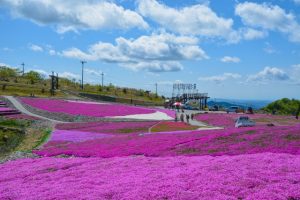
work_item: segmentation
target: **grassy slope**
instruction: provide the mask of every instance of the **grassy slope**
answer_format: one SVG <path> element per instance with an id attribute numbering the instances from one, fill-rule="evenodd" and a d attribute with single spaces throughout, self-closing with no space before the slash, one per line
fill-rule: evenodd
<path id="1" fill-rule="evenodd" d="M 16 120 L 12 119 L 8 120 L 4 119 L 1 119 L 0 124 L 1 127 L 8 127 L 4 129 L 0 129 L 0 158 L 5 156 L 15 151 L 31 152 L 31 150 L 38 147 L 46 141 L 50 134 L 51 130 L 48 125 L 41 122 L 34 122 L 36 123 L 40 123 L 39 125 L 33 124 L 33 121 L 27 120 Z"/>

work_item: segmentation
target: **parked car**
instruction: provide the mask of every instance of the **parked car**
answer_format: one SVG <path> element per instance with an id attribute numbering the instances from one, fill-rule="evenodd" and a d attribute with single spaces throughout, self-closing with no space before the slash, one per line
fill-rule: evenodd
<path id="1" fill-rule="evenodd" d="M 239 107 L 237 106 L 230 106 L 230 107 L 226 109 L 227 114 L 228 113 L 232 112 L 237 113 L 239 109 Z"/>
<path id="2" fill-rule="evenodd" d="M 255 126 L 255 122 L 251 120 L 250 120 L 248 116 L 241 116 L 237 119 L 236 120 L 235 126 L 236 128 L 243 127 L 251 127 Z"/>

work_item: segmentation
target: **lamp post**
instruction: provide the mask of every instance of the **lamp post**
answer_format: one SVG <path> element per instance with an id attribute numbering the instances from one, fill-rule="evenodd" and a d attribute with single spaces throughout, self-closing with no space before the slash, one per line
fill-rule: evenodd
<path id="1" fill-rule="evenodd" d="M 84 68 L 84 64 L 88 62 L 85 61 L 80 61 L 82 65 L 82 74 L 81 87 L 82 91 L 83 89 L 83 78 Z"/>

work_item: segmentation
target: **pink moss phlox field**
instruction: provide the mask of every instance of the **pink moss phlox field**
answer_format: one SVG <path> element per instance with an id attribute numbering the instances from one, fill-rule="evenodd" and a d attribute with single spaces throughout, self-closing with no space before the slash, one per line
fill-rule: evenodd
<path id="1" fill-rule="evenodd" d="M 8 115 L 4 117 L 7 119 L 14 119 L 29 120 L 39 120 L 41 119 L 33 116 L 31 116 L 24 114 L 15 114 L 13 115 Z"/>
<path id="2" fill-rule="evenodd" d="M 90 132 L 74 131 L 75 130 L 70 131 L 66 130 L 56 130 L 53 132 L 52 133 L 50 141 L 66 141 L 75 142 L 79 142 L 96 139 L 100 138 L 113 137 L 111 136 L 113 135 Z"/>
<path id="3" fill-rule="evenodd" d="M 36 159 L 25 159 L 6 163 L 0 166 L 0 199 L 28 200 L 39 199 L 106 199 L 117 200 L 122 199 L 126 200 L 175 199 L 186 200 L 195 199 L 242 200 L 262 199 L 266 200 L 283 199 L 300 199 L 300 155 L 263 153 L 247 155 L 213 157 L 209 156 L 191 157 L 174 157 L 154 158 L 142 156 L 104 159 L 98 158 L 52 158 L 48 157 Z"/>
<path id="4" fill-rule="evenodd" d="M 223 127 L 227 128 L 234 127 L 235 125 L 235 120 L 240 116 L 247 116 L 252 120 L 256 121 L 258 126 L 263 125 L 265 125 L 269 123 L 272 123 L 276 125 L 294 125 L 298 123 L 299 125 L 299 121 L 295 120 L 295 118 L 291 116 L 280 116 L 276 115 L 258 114 L 253 114 L 253 115 L 230 113 L 229 114 L 225 113 L 207 113 L 203 114 L 200 114 L 195 117 L 196 120 L 204 122 L 210 125 Z"/>
<path id="5" fill-rule="evenodd" d="M 42 149 L 36 151 L 37 154 L 47 156 L 53 156 L 62 154 L 86 157 L 92 156 L 101 157 L 110 157 L 135 155 L 156 156 L 199 155 L 212 155 L 216 156 L 225 155 L 236 155 L 268 152 L 281 153 L 300 154 L 300 125 L 296 126 L 266 127 L 253 127 L 237 129 L 238 128 L 230 128 L 223 130 L 191 131 L 181 131 L 177 133 L 172 132 L 172 134 L 164 133 L 160 133 L 129 135 L 121 135 L 117 137 L 104 138 L 74 143 L 64 144 L 64 141 L 51 141 L 44 145 Z"/>
<path id="6" fill-rule="evenodd" d="M 97 122 L 77 123 L 72 123 L 60 124 L 56 125 L 56 129 L 65 130 L 72 130 L 89 132 L 102 133 L 133 133 L 148 132 L 148 129 L 159 122 L 155 121 L 150 121 L 148 122 Z"/>
<path id="7" fill-rule="evenodd" d="M 0 112 L 3 111 L 10 111 L 14 110 L 14 109 L 6 107 L 0 107 Z"/>
<path id="8" fill-rule="evenodd" d="M 148 114 L 156 112 L 158 110 L 153 109 L 135 106 L 124 105 L 120 104 L 102 104 L 88 103 L 84 103 L 54 99 L 30 98 L 19 98 L 22 102 L 38 109 L 47 111 L 51 112 L 64 113 L 72 115 L 79 115 L 97 117 L 104 117 L 123 116 L 137 114 Z M 165 113 L 171 115 L 172 111 L 164 110 Z M 174 117 L 174 114 L 171 116 Z"/>

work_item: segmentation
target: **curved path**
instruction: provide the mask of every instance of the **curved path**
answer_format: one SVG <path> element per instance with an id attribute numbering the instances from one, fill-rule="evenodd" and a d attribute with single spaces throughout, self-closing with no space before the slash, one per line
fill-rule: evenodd
<path id="1" fill-rule="evenodd" d="M 29 111 L 24 107 L 23 106 L 23 105 L 12 96 L 3 96 L 7 99 L 14 105 L 16 109 L 23 113 L 28 115 L 31 116 L 46 120 L 50 121 L 54 123 L 68 123 L 66 122 L 60 121 L 52 119 L 42 116 L 35 114 Z"/>

